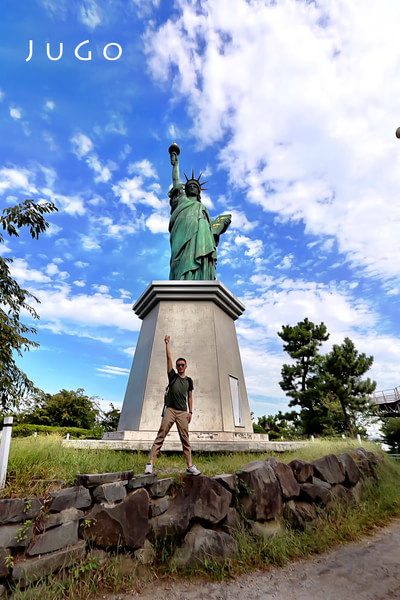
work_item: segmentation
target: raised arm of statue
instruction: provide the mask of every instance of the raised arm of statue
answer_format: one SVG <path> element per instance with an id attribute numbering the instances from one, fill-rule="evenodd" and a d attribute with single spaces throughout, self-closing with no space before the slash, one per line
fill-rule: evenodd
<path id="1" fill-rule="evenodd" d="M 172 172 L 172 176 L 173 188 L 177 188 L 181 186 L 179 167 L 179 160 L 178 156 L 180 152 L 179 146 L 175 142 L 170 146 L 169 151 L 171 164 L 173 167 Z"/>

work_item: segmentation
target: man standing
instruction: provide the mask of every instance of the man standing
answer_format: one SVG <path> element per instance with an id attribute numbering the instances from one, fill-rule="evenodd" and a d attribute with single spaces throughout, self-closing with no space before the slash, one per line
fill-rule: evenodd
<path id="1" fill-rule="evenodd" d="M 176 423 L 183 449 L 184 457 L 187 464 L 187 469 L 186 474 L 191 475 L 200 475 L 200 471 L 192 464 L 191 453 L 191 449 L 188 432 L 188 426 L 192 418 L 193 404 L 193 380 L 185 375 L 187 364 L 185 358 L 178 358 L 176 362 L 177 374 L 173 368 L 172 358 L 169 344 L 170 340 L 170 336 L 166 335 L 164 340 L 166 345 L 167 370 L 169 385 L 161 424 L 156 438 L 150 451 L 149 462 L 146 466 L 145 473 L 149 474 L 153 473 L 153 464 L 159 453 L 165 438 L 174 423 Z"/>

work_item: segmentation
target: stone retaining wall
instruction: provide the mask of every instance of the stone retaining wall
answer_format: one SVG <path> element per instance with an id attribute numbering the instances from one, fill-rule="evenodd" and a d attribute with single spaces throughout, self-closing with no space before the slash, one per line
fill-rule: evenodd
<path id="1" fill-rule="evenodd" d="M 235 555 L 237 548 L 234 531 L 242 526 L 263 539 L 280 531 L 286 522 L 296 528 L 304 528 L 317 517 L 318 507 L 339 501 L 351 504 L 359 500 L 365 477 L 373 477 L 380 456 L 360 448 L 352 453 L 325 456 L 309 464 L 295 459 L 288 466 L 274 458 L 248 463 L 236 474 L 222 474 L 214 477 L 186 476 L 177 483 L 172 478 L 158 479 L 156 474 L 135 476 L 133 471 L 114 473 L 79 475 L 75 487 L 51 493 L 45 498 L 0 499 L 0 585 L 19 581 L 22 585 L 81 561 L 92 548 L 110 549 L 122 547 L 135 552 L 136 558 L 143 562 L 152 563 L 154 542 L 168 536 L 175 536 L 178 547 L 172 559 L 178 566 L 192 565 L 208 556 L 221 560 Z"/>

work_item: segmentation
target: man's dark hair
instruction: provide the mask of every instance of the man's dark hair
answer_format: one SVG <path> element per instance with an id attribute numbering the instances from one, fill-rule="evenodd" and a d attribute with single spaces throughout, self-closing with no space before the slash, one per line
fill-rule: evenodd
<path id="1" fill-rule="evenodd" d="M 187 364 L 187 362 L 185 358 L 181 357 L 176 360 L 176 364 L 180 361 L 186 362 L 184 363 Z"/>

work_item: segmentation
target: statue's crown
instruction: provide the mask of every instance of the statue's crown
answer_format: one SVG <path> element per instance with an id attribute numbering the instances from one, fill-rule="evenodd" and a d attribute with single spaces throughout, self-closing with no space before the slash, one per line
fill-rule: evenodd
<path id="1" fill-rule="evenodd" d="M 192 177 L 189 179 L 185 172 L 184 174 L 186 178 L 185 188 L 186 190 L 186 186 L 190 183 L 193 183 L 198 187 L 199 191 L 199 195 L 202 190 L 207 190 L 207 188 L 205 188 L 201 187 L 208 182 L 206 181 L 201 182 L 200 179 L 202 174 L 200 171 L 199 177 L 195 178 L 194 174 L 194 170 L 192 168 Z"/>

